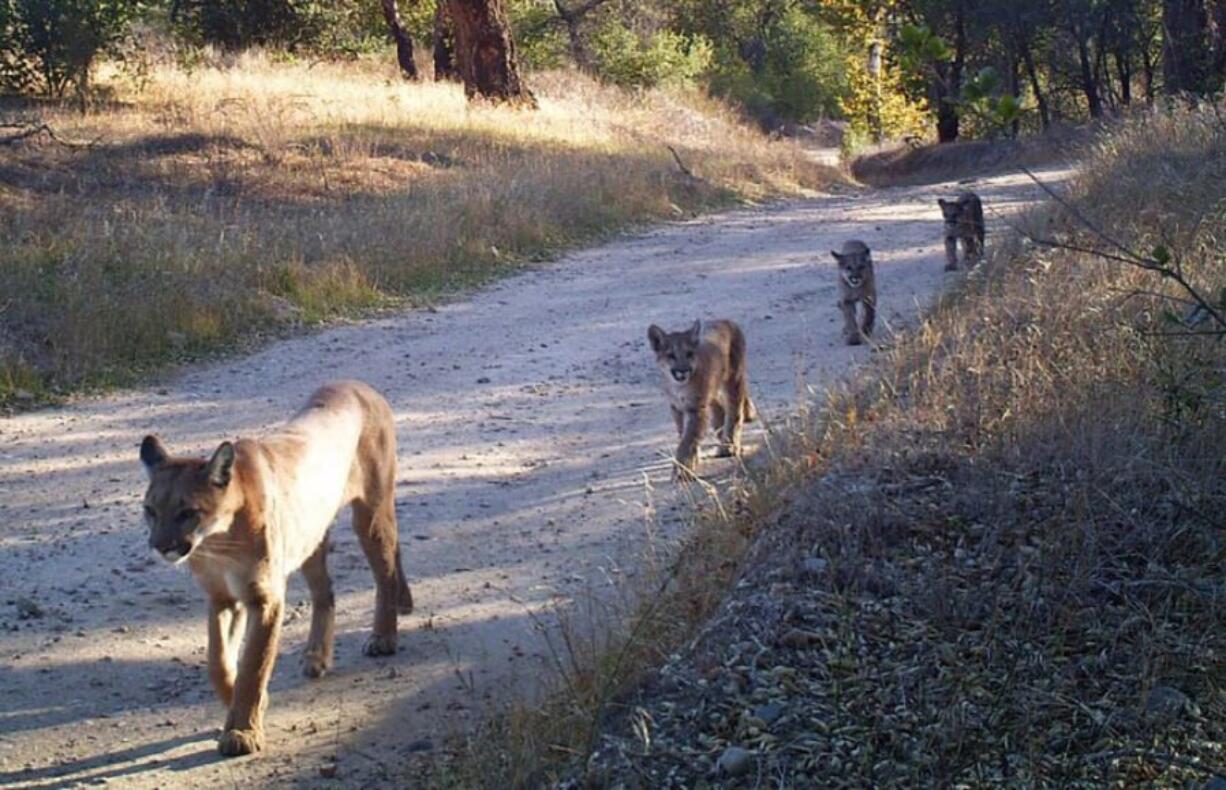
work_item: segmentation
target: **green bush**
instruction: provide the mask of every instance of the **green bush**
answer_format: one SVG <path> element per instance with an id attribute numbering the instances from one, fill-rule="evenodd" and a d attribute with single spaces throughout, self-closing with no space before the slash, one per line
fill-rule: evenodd
<path id="1" fill-rule="evenodd" d="M 0 0 L 0 84 L 5 90 L 61 97 L 71 88 L 82 95 L 87 91 L 92 68 L 100 54 L 116 46 L 126 33 L 132 21 L 144 8 L 140 0 Z"/>
<path id="2" fill-rule="evenodd" d="M 600 77 L 610 82 L 627 87 L 651 87 L 663 84 L 692 84 L 709 69 L 713 61 L 713 49 L 709 41 L 701 36 L 688 36 L 665 28 L 646 36 L 640 36 L 616 20 L 608 20 L 595 32 L 591 43 L 595 68 Z"/>
<path id="3" fill-rule="evenodd" d="M 335 53 L 369 49 L 382 41 L 387 34 L 378 1 L 338 0 L 185 0 L 177 5 L 175 24 L 181 36 L 197 44 L 210 44 L 229 50 L 239 50 L 254 46 L 276 47 L 294 51 L 305 50 Z"/>
<path id="4" fill-rule="evenodd" d="M 845 57 L 839 43 L 826 26 L 798 8 L 792 8 L 772 30 L 761 67 L 755 72 L 732 47 L 720 47 L 710 82 L 712 92 L 742 105 L 749 114 L 771 126 L 783 121 L 805 121 L 840 115 L 840 100 L 848 91 Z"/>

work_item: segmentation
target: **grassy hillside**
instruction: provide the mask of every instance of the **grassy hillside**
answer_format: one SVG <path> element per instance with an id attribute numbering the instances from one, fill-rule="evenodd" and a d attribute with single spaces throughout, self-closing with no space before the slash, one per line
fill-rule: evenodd
<path id="1" fill-rule="evenodd" d="M 538 113 L 468 105 L 458 84 L 404 84 L 383 64 L 282 64 L 249 54 L 226 67 L 185 70 L 160 66 L 137 86 L 115 77 L 115 101 L 82 115 L 75 107 L 0 102 L 0 121 L 46 121 L 68 146 L 41 135 L 0 149 L 0 405 L 19 397 L 27 402 L 82 385 L 106 384 L 183 356 L 233 347 L 280 325 L 321 320 L 406 299 L 424 299 L 637 221 L 669 217 L 743 198 L 791 194 L 828 183 L 836 174 L 813 165 L 791 144 L 772 143 L 698 95 L 655 92 L 632 95 L 565 74 L 540 74 L 532 81 L 542 100 Z M 693 177 L 681 171 L 666 145 L 674 147 Z"/>
<path id="2" fill-rule="evenodd" d="M 1216 334 L 1191 334 L 1173 318 L 1185 309 L 1154 294 L 1181 295 L 1166 278 L 1071 247 L 1123 253 L 1083 224 L 1086 219 L 1124 247 L 1177 264 L 1192 283 L 1218 300 L 1226 278 L 1220 252 L 1226 228 L 1226 129 L 1212 107 L 1132 120 L 1095 145 L 1071 198 L 1072 211 L 1056 207 L 1029 222 L 1031 233 L 1061 242 L 1061 249 L 996 238 L 988 261 L 906 341 L 880 357 L 874 369 L 803 422 L 768 468 L 702 522 L 649 602 L 613 636 L 613 649 L 562 664 L 566 690 L 545 707 L 516 711 L 463 749 L 446 774 L 461 784 L 487 781 L 491 764 L 527 785 L 565 775 L 599 785 L 615 778 L 643 787 L 764 784 L 788 786 L 1197 786 L 1226 768 L 1221 756 L 1226 737 L 1226 388 L 1226 350 Z"/>

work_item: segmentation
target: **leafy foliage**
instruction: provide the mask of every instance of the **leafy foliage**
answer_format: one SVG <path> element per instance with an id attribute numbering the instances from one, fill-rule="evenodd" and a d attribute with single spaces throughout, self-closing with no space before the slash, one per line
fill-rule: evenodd
<path id="1" fill-rule="evenodd" d="M 644 88 L 665 84 L 691 84 L 711 66 L 713 56 L 711 44 L 703 36 L 689 36 L 666 29 L 658 30 L 647 36 L 640 36 L 615 20 L 601 27 L 592 40 L 598 74 L 609 81 L 622 86 Z"/>
<path id="2" fill-rule="evenodd" d="M 92 68 L 101 53 L 114 48 L 127 31 L 131 22 L 145 8 L 139 0 L 0 0 L 0 86 L 12 91 L 62 97 L 70 88 L 83 95 L 88 88 Z"/>

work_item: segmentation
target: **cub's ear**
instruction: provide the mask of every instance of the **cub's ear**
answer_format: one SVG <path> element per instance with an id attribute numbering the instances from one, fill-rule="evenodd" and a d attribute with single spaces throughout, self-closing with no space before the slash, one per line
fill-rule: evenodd
<path id="1" fill-rule="evenodd" d="M 831 249 L 831 255 L 837 262 L 842 263 L 843 257 L 840 252 L 835 251 Z"/>
<path id="2" fill-rule="evenodd" d="M 140 459 L 149 475 L 169 459 L 169 454 L 157 436 L 148 434 L 143 440 L 140 449 Z"/>
<path id="3" fill-rule="evenodd" d="M 943 209 L 947 207 L 951 204 L 946 200 L 942 198 L 938 198 L 938 202 L 939 206 Z"/>
<path id="4" fill-rule="evenodd" d="M 235 451 L 231 442 L 226 441 L 219 446 L 207 464 L 206 468 L 209 482 L 218 487 L 224 488 L 229 485 L 232 475 L 232 470 L 235 459 Z"/>
<path id="5" fill-rule="evenodd" d="M 664 330 L 653 324 L 649 328 L 647 333 L 650 345 L 654 352 L 659 353 L 664 347 L 666 343 L 666 334 Z"/>
<path id="6" fill-rule="evenodd" d="M 694 341 L 694 345 L 698 345 L 698 341 L 702 340 L 702 318 L 695 318 L 692 326 L 690 326 L 690 339 Z"/>

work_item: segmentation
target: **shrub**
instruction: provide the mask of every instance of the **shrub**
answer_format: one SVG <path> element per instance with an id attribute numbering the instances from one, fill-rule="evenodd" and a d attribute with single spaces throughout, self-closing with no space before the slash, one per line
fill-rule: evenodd
<path id="1" fill-rule="evenodd" d="M 7 90 L 23 93 L 37 93 L 61 98 L 71 87 L 80 95 L 87 91 L 92 68 L 101 53 L 114 47 L 126 33 L 132 21 L 144 8 L 140 0 L 0 0 L 0 84 Z"/>
<path id="2" fill-rule="evenodd" d="M 840 103 L 849 90 L 848 75 L 840 45 L 827 26 L 798 8 L 792 8 L 773 29 L 760 70 L 755 72 L 738 53 L 726 46 L 719 49 L 711 78 L 711 90 L 715 95 L 729 99 L 743 106 L 750 115 L 772 127 L 785 120 L 804 122 L 840 114 Z"/>
<path id="3" fill-rule="evenodd" d="M 664 28 L 646 36 L 639 36 L 615 19 L 603 24 L 593 37 L 592 46 L 597 73 L 603 78 L 620 86 L 645 88 L 665 84 L 691 84 L 711 67 L 713 56 L 712 45 L 702 36 L 687 36 Z"/>

